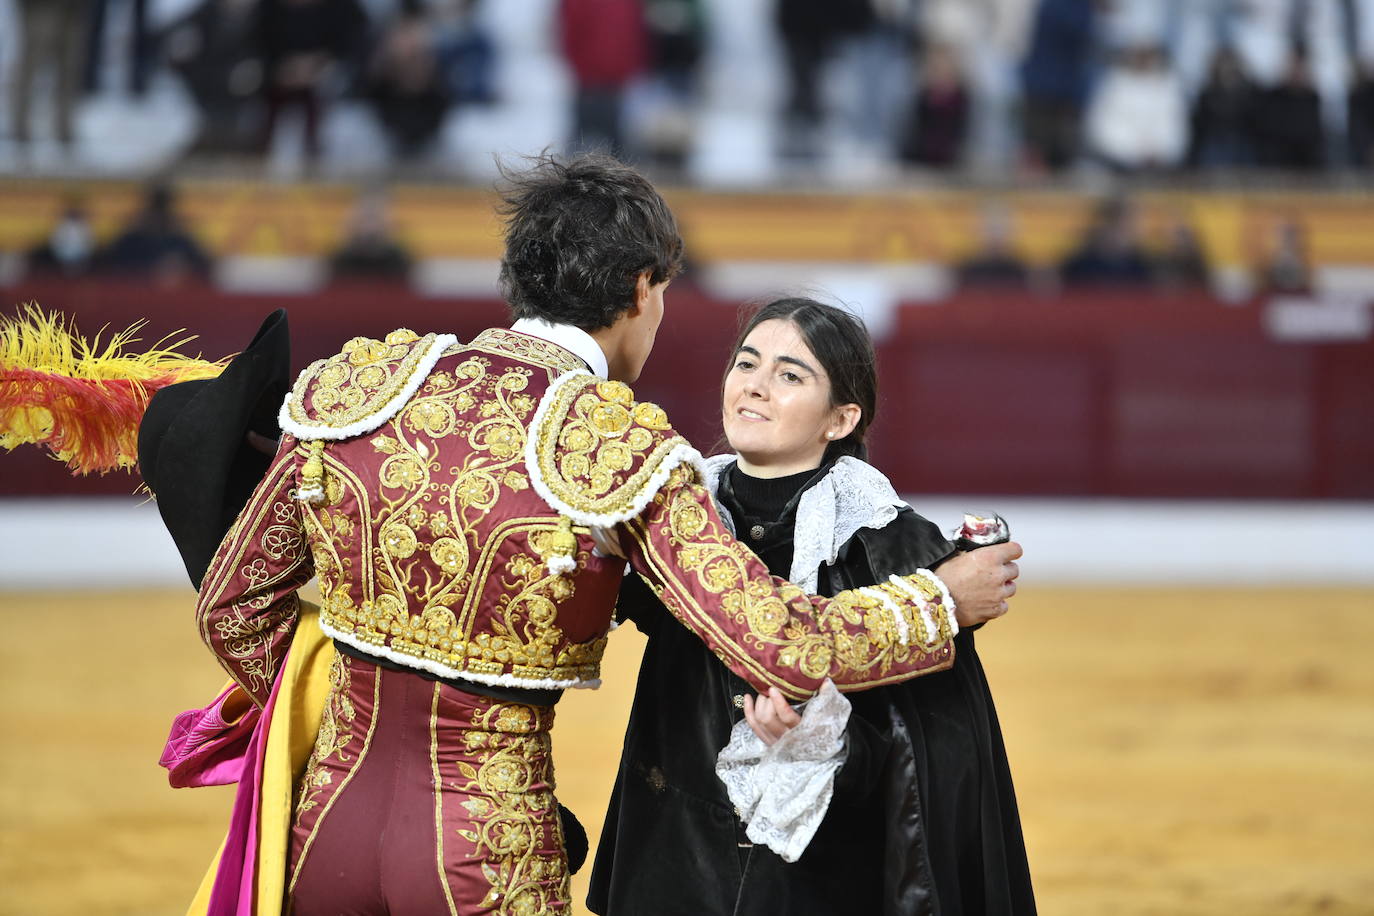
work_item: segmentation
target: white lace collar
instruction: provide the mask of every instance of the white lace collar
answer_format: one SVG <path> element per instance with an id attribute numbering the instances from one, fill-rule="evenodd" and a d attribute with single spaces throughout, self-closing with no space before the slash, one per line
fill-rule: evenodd
<path id="1" fill-rule="evenodd" d="M 587 363 L 592 373 L 603 379 L 608 377 L 608 361 L 597 342 L 585 331 L 570 324 L 554 323 L 538 318 L 521 318 L 512 325 L 510 330 L 539 338 L 563 347 Z"/>
<path id="2" fill-rule="evenodd" d="M 884 475 L 867 463 L 845 455 L 838 459 L 825 476 L 803 492 L 796 514 L 793 556 L 789 580 L 810 592 L 815 592 L 820 564 L 833 565 L 842 546 L 861 528 L 881 529 L 895 519 L 900 508 L 907 506 Z M 733 454 L 723 454 L 704 459 L 705 483 L 720 509 L 717 495 L 721 476 L 738 458 Z M 722 518 L 734 533 L 734 523 L 727 512 L 721 511 Z"/>

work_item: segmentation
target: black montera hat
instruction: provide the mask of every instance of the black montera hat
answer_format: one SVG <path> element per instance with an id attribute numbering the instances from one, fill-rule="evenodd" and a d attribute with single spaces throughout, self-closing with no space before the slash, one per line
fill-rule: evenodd
<path id="1" fill-rule="evenodd" d="M 139 429 L 138 454 L 140 471 L 156 502 L 194 585 L 198 588 L 218 546 L 269 467 L 272 458 L 247 442 L 249 430 L 274 440 L 281 435 L 276 416 L 290 386 L 290 342 L 286 310 L 279 309 L 266 318 L 249 345 L 237 355 L 217 378 L 182 382 L 159 390 L 150 402 Z"/>

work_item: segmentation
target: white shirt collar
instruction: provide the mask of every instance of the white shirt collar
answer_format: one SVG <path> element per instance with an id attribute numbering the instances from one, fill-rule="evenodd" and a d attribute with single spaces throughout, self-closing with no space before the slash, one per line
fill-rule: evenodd
<path id="1" fill-rule="evenodd" d="M 602 378 L 608 378 L 608 362 L 606 356 L 597 343 L 587 332 L 570 324 L 554 323 L 538 318 L 521 318 L 512 325 L 511 330 L 539 338 L 563 347 L 586 362 L 594 374 Z"/>

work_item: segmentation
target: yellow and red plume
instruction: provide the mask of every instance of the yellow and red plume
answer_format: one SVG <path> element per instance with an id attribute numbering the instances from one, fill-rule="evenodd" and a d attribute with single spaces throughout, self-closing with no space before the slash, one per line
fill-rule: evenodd
<path id="1" fill-rule="evenodd" d="M 77 474 L 136 466 L 138 425 L 154 392 L 180 381 L 217 377 L 228 361 L 211 362 L 176 352 L 195 337 L 161 339 L 147 352 L 130 352 L 145 321 L 141 321 L 101 342 L 102 329 L 89 341 L 79 336 L 73 322 L 56 313 L 49 314 L 31 304 L 16 318 L 0 318 L 0 445 L 9 450 L 21 444 L 42 444 Z"/>

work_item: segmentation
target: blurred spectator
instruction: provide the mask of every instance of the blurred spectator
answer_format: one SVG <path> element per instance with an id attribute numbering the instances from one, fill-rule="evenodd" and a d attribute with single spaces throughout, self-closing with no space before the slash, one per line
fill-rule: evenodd
<path id="1" fill-rule="evenodd" d="M 958 269 L 959 284 L 963 287 L 1024 288 L 1029 287 L 1030 273 L 1026 265 L 1015 252 L 1012 242 L 1012 225 L 1009 211 L 1002 205 L 990 205 L 985 207 L 980 215 L 978 248 L 969 259 L 963 262 Z"/>
<path id="2" fill-rule="evenodd" d="M 1061 169 L 1073 163 L 1079 153 L 1081 113 L 1090 89 L 1090 68 L 1095 36 L 1095 10 L 1093 0 L 1041 0 L 1033 23 L 1029 49 L 1021 70 L 1023 96 L 1024 136 L 1029 164 L 1037 168 Z"/>
<path id="3" fill-rule="evenodd" d="M 1148 44 L 1123 50 L 1105 74 L 1091 101 L 1086 120 L 1087 142 L 1096 155 L 1114 168 L 1127 171 L 1157 170 L 1177 165 L 1184 155 L 1187 145 L 1187 109 L 1182 87 L 1160 48 Z"/>
<path id="4" fill-rule="evenodd" d="M 78 276 L 87 272 L 91 267 L 95 250 L 94 234 L 84 204 L 76 199 L 67 203 L 61 215 L 46 239 L 29 253 L 27 264 L 29 271 L 43 273 L 59 273 L 66 276 Z"/>
<path id="5" fill-rule="evenodd" d="M 1275 242 L 1274 249 L 1263 271 L 1263 286 L 1271 292 L 1301 294 L 1312 292 L 1313 286 L 1311 269 L 1305 232 L 1297 218 L 1290 217 L 1279 222 L 1275 229 Z"/>
<path id="6" fill-rule="evenodd" d="M 165 32 L 161 42 L 169 63 L 184 79 L 200 110 L 200 128 L 191 152 L 240 153 L 251 150 L 258 102 L 263 82 L 263 64 L 261 50 L 258 45 L 257 0 L 204 0 L 189 15 L 173 23 Z"/>
<path id="7" fill-rule="evenodd" d="M 1188 221 L 1179 214 L 1174 214 L 1165 228 L 1163 242 L 1153 262 L 1155 283 L 1163 289 L 1195 289 L 1208 287 L 1210 283 L 1210 272 L 1202 246 L 1196 232 Z"/>
<path id="8" fill-rule="evenodd" d="M 645 0 L 645 18 L 648 34 L 650 83 L 647 87 L 652 99 L 644 111 L 639 130 L 638 144 L 652 163 L 662 169 L 681 169 L 685 164 L 693 136 L 693 116 L 698 88 L 697 73 L 706 40 L 704 0 Z"/>
<path id="9" fill-rule="evenodd" d="M 365 94 L 391 138 L 395 149 L 402 157 L 409 158 L 421 152 L 433 139 L 443 121 L 448 103 L 448 95 L 438 63 L 436 38 L 423 12 L 412 7 L 400 13 L 384 32 L 370 62 L 365 83 Z"/>
<path id="10" fill-rule="evenodd" d="M 705 13 L 702 0 L 645 0 L 645 19 L 648 32 L 651 70 L 675 94 L 684 99 L 691 95 L 697 66 L 701 56 L 705 39 Z"/>
<path id="11" fill-rule="evenodd" d="M 1207 81 L 1197 96 L 1191 113 L 1190 164 L 1203 169 L 1254 166 L 1257 160 L 1252 122 L 1257 102 L 1257 89 L 1244 70 L 1240 57 L 1232 48 L 1222 48 L 1213 56 Z"/>
<path id="12" fill-rule="evenodd" d="M 314 161 L 320 153 L 319 126 L 323 94 L 337 70 L 353 70 L 359 58 L 367 19 L 357 0 L 261 0 L 259 40 L 264 54 L 264 97 L 266 105 L 265 120 L 259 148 L 269 153 L 280 115 L 286 110 L 299 109 L 305 120 L 305 149 L 307 158 Z"/>
<path id="13" fill-rule="evenodd" d="M 1060 267 L 1061 280 L 1068 286 L 1097 286 L 1148 287 L 1153 279 L 1150 264 L 1140 242 L 1138 220 L 1135 208 L 1127 199 L 1113 198 L 1099 204 L 1078 248 Z"/>
<path id="14" fill-rule="evenodd" d="M 647 58 L 647 40 L 641 0 L 561 0 L 560 15 L 562 47 L 575 81 L 574 124 L 571 146 L 573 150 L 599 149 L 623 155 L 625 146 L 622 121 L 623 95 L 628 84 L 645 69 Z"/>
<path id="15" fill-rule="evenodd" d="M 901 144 L 900 155 L 904 161 L 919 165 L 942 168 L 957 165 L 963 148 L 968 124 L 970 100 L 962 64 L 953 48 L 947 45 L 931 45 L 924 56 L 918 90 Z"/>
<path id="16" fill-rule="evenodd" d="M 68 147 L 73 139 L 73 108 L 79 96 L 84 39 L 91 10 L 91 0 L 19 0 L 16 7 L 22 30 L 17 71 L 10 86 L 10 129 L 19 143 L 28 143 L 31 137 L 29 112 L 36 81 L 41 71 L 48 70 L 52 73 L 54 129 L 55 140 Z"/>
<path id="17" fill-rule="evenodd" d="M 1355 77 L 1348 96 L 1348 130 L 1350 161 L 1357 167 L 1369 168 L 1374 165 L 1374 69 L 1367 61 L 1357 65 Z"/>
<path id="18" fill-rule="evenodd" d="M 159 183 L 148 187 L 142 208 L 135 214 L 128 227 L 97 255 L 98 267 L 113 273 L 144 276 L 165 283 L 175 283 L 187 277 L 208 275 L 211 266 L 209 258 L 184 226 L 176 206 L 174 191 L 169 185 Z"/>
<path id="19" fill-rule="evenodd" d="M 776 21 L 783 47 L 789 81 L 787 100 L 784 111 L 784 152 L 790 156 L 812 158 L 818 151 L 817 133 L 822 121 L 819 79 L 822 68 L 833 53 L 840 40 L 864 32 L 874 24 L 874 12 L 870 0 L 777 0 Z"/>
<path id="20" fill-rule="evenodd" d="M 1296 170 L 1316 170 L 1325 163 L 1325 146 L 1320 97 L 1314 87 L 1306 56 L 1296 49 L 1290 57 L 1283 81 L 1262 93 L 1256 112 L 1256 129 L 1260 142 L 1262 162 L 1269 167 Z"/>
<path id="21" fill-rule="evenodd" d="M 105 52 L 108 48 L 106 34 L 112 15 L 127 15 L 128 40 L 127 59 L 121 63 L 126 69 L 128 92 L 138 98 L 145 93 L 153 61 L 155 43 L 148 29 L 148 0 L 94 0 L 92 14 L 89 19 L 88 41 L 83 83 L 87 92 L 94 93 L 101 90 L 101 73 L 105 66 Z M 121 29 L 117 27 L 110 30 L 117 35 Z"/>
<path id="22" fill-rule="evenodd" d="M 494 83 L 496 59 L 495 45 L 478 20 L 477 12 L 480 0 L 446 0 L 437 5 L 438 54 L 439 64 L 450 100 L 456 104 L 491 104 L 498 100 Z"/>
<path id="23" fill-rule="evenodd" d="M 388 200 L 383 192 L 370 192 L 360 196 L 351 215 L 346 238 L 330 259 L 331 273 L 334 278 L 404 279 L 408 274 L 411 264 L 411 258 L 404 248 L 395 240 L 390 218 Z"/>

